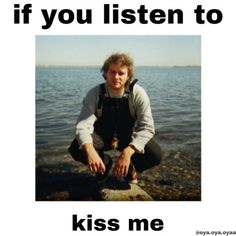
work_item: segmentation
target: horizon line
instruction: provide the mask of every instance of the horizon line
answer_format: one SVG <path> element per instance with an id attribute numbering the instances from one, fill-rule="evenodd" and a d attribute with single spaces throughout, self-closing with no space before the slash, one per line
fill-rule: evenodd
<path id="1" fill-rule="evenodd" d="M 34 66 L 39 67 L 103 67 L 100 65 L 49 65 L 37 64 Z M 137 67 L 201 67 L 201 65 L 136 65 L 138 66 L 134 66 Z"/>

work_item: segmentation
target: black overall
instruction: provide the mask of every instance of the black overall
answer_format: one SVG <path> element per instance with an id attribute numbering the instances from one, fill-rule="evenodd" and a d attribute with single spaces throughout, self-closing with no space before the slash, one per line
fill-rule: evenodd
<path id="1" fill-rule="evenodd" d="M 131 116 L 129 106 L 129 94 L 126 92 L 122 98 L 116 98 L 106 97 L 105 94 L 104 83 L 101 88 L 101 93 L 98 106 L 99 108 L 102 107 L 102 112 L 101 117 L 98 118 L 94 124 L 93 145 L 103 160 L 103 151 L 111 149 L 111 144 L 113 137 L 118 138 L 118 150 L 122 151 L 131 142 L 131 138 L 133 130 L 135 123 L 135 119 Z M 136 153 L 132 155 L 131 160 L 135 167 L 138 172 L 145 170 L 159 164 L 161 160 L 161 150 L 159 146 L 153 138 L 145 145 L 145 153 L 143 154 Z M 79 161 L 87 165 L 87 159 L 85 154 L 83 150 L 79 149 L 77 140 L 74 140 L 70 146 L 69 151 L 74 159 Z"/>
<path id="2" fill-rule="evenodd" d="M 119 98 L 104 97 L 103 101 L 102 114 L 100 118 L 96 121 L 94 125 L 94 129 L 95 133 L 102 137 L 104 144 L 104 150 L 110 150 L 111 146 L 112 139 L 115 137 L 118 141 L 118 150 L 124 149 L 131 141 L 131 137 L 135 121 L 132 117 L 129 110 L 129 105 L 128 96 L 123 96 L 125 97 Z"/>

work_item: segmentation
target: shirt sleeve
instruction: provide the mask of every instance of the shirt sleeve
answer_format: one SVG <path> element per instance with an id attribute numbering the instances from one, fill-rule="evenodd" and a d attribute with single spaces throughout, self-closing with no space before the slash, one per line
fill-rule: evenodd
<path id="1" fill-rule="evenodd" d="M 86 143 L 92 143 L 92 135 L 94 128 L 94 124 L 97 118 L 95 114 L 96 114 L 97 103 L 98 101 L 98 87 L 95 87 L 89 91 L 83 100 L 82 108 L 76 124 L 76 127 L 75 132 L 76 138 L 80 146 Z"/>
<path id="2" fill-rule="evenodd" d="M 149 98 L 145 91 L 141 86 L 137 85 L 135 85 L 133 89 L 133 107 L 136 118 L 137 118 L 134 130 L 132 134 L 132 140 L 130 144 L 134 146 L 137 151 L 141 153 L 144 153 L 144 148 L 148 141 L 153 137 L 155 133 L 154 122 L 152 115 Z"/>

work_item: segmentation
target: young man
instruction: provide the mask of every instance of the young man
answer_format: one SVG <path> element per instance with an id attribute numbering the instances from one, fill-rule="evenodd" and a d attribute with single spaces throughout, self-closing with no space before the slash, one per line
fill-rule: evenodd
<path id="1" fill-rule="evenodd" d="M 140 172 L 159 164 L 161 160 L 161 150 L 159 146 L 153 139 L 155 129 L 148 96 L 142 87 L 137 84 L 135 79 L 133 82 L 134 68 L 133 61 L 128 55 L 116 53 L 107 58 L 101 70 L 105 79 L 105 83 L 92 88 L 87 94 L 83 101 L 83 106 L 76 125 L 76 138 L 72 143 L 69 150 L 73 158 L 87 165 L 90 171 L 97 173 L 98 180 L 102 180 L 106 178 L 112 166 L 112 161 L 110 157 L 104 154 L 104 151 L 115 148 L 121 151 L 113 169 L 113 175 L 118 178 L 125 177 L 128 182 L 137 183 L 137 175 L 136 170 Z"/>

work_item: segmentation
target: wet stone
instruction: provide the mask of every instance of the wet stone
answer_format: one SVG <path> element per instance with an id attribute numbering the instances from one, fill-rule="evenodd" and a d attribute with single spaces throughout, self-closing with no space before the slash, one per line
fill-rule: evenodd
<path id="1" fill-rule="evenodd" d="M 129 184 L 127 183 L 123 185 L 123 189 L 121 186 L 117 186 L 116 188 L 111 188 L 108 186 L 104 186 L 100 191 L 101 199 L 105 201 L 151 201 L 153 200 L 151 196 L 136 184 Z"/>

